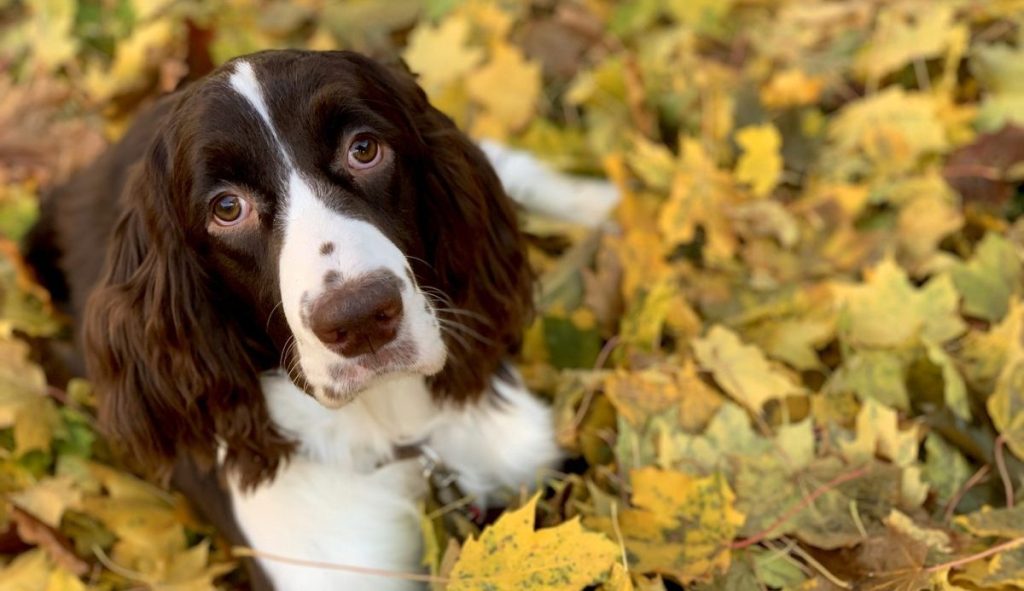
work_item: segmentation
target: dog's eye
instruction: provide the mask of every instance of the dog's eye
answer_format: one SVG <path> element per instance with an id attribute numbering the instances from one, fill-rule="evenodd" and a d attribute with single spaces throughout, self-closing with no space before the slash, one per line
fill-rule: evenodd
<path id="1" fill-rule="evenodd" d="M 223 226 L 233 226 L 245 220 L 251 211 L 251 207 L 248 201 L 234 194 L 228 193 L 218 195 L 213 201 L 212 204 L 214 219 L 217 224 Z"/>
<path id="2" fill-rule="evenodd" d="M 377 139 L 370 135 L 366 134 L 360 134 L 355 137 L 349 146 L 348 153 L 348 165 L 353 168 L 358 169 L 367 169 L 373 167 L 381 161 L 383 151 Z"/>

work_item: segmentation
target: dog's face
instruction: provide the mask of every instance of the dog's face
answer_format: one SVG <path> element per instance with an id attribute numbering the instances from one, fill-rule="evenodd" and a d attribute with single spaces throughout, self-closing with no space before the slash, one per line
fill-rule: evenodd
<path id="1" fill-rule="evenodd" d="M 326 407 L 343 405 L 378 378 L 401 371 L 433 376 L 443 368 L 447 352 L 435 306 L 446 307 L 445 302 L 429 298 L 418 283 L 411 261 L 430 261 L 416 212 L 432 205 L 431 195 L 419 178 L 429 153 L 400 99 L 388 93 L 347 59 L 267 54 L 230 63 L 179 108 L 193 112 L 191 162 L 175 172 L 193 179 L 191 195 L 194 222 L 205 227 L 211 260 L 241 301 L 253 306 L 255 318 L 264 320 L 291 378 Z"/>
<path id="2" fill-rule="evenodd" d="M 432 108 L 411 78 L 354 53 L 264 52 L 234 60 L 183 93 L 163 119 L 156 138 L 124 196 L 126 210 L 115 233 L 106 276 L 91 300 L 85 324 L 90 371 L 102 393 L 101 419 L 123 439 L 165 460 L 181 445 L 205 444 L 217 437 L 245 451 L 273 462 L 279 454 L 250 440 L 267 420 L 257 377 L 260 371 L 283 366 L 295 383 L 326 407 L 343 406 L 376 381 L 401 373 L 428 375 L 435 393 L 461 399 L 477 396 L 519 338 L 530 300 L 529 275 L 513 210 L 483 154 L 444 116 Z M 138 425 L 137 411 L 155 425 L 172 415 L 188 425 L 185 435 L 170 439 Z"/>

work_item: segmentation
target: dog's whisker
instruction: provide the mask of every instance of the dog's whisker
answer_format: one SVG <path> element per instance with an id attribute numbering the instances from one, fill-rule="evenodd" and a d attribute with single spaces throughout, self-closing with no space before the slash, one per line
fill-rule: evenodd
<path id="1" fill-rule="evenodd" d="M 281 300 L 272 308 L 267 317 L 267 320 L 265 326 L 265 330 L 268 331 L 270 330 L 270 324 L 272 320 L 274 314 L 278 309 L 283 307 L 283 300 Z"/>
<path id="2" fill-rule="evenodd" d="M 457 342 L 462 348 L 466 350 L 470 350 L 471 346 L 467 339 L 443 324 L 440 328 L 442 333 Z"/>
<path id="3" fill-rule="evenodd" d="M 442 326 L 453 330 L 459 330 L 464 335 L 475 339 L 482 344 L 489 345 L 493 345 L 497 343 L 494 340 L 487 337 L 469 327 L 464 324 L 448 319 L 440 319 Z"/>
<path id="4" fill-rule="evenodd" d="M 490 326 L 492 323 L 491 319 L 481 314 L 472 311 L 459 308 L 443 307 L 438 307 L 434 310 L 441 313 L 450 313 L 450 314 L 462 316 L 474 319 L 483 324 Z"/>

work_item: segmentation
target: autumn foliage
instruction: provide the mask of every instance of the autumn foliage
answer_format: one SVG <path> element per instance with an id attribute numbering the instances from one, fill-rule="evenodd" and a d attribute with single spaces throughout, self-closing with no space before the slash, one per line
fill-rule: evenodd
<path id="1" fill-rule="evenodd" d="M 38 194 L 93 158 L 146 103 L 233 56 L 269 47 L 348 48 L 407 63 L 433 101 L 471 134 L 530 150 L 560 169 L 608 177 L 623 194 L 612 220 L 595 231 L 523 214 L 540 282 L 538 317 L 529 328 L 519 364 L 532 387 L 553 404 L 572 473 L 542 475 L 548 487 L 539 497 L 512 494 L 512 507 L 483 532 L 448 509 L 426 502 L 422 519 L 430 585 L 439 590 L 672 589 L 1003 589 L 1024 587 L 1024 277 L 1024 2 L 1017 0 L 648 0 L 631 1 L 332 0 L 0 0 L 0 473 L 0 588 L 34 590 L 127 589 L 197 590 L 236 585 L 242 577 L 217 534 L 193 518 L 182 499 L 119 470 L 93 426 L 94 400 L 85 381 L 49 386 L 27 343 L 67 337 L 67 327 L 21 263 L 17 244 L 36 215 Z"/>

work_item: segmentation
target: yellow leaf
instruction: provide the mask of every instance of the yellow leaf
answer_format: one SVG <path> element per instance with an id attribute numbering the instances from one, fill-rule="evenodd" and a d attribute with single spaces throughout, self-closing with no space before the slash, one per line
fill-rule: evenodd
<path id="1" fill-rule="evenodd" d="M 216 563 L 210 564 L 209 547 L 209 540 L 204 540 L 191 548 L 173 556 L 166 572 L 160 580 L 149 581 L 157 591 L 215 591 L 218 587 L 213 583 L 216 578 L 233 570 L 235 565 L 231 563 Z"/>
<path id="2" fill-rule="evenodd" d="M 924 527 L 915 522 L 912 518 L 896 509 L 892 509 L 890 513 L 883 521 L 890 529 L 917 541 L 932 549 L 945 553 L 952 553 L 951 536 L 943 530 Z"/>
<path id="3" fill-rule="evenodd" d="M 601 534 L 584 531 L 578 520 L 569 521 L 556 527 L 539 530 L 533 530 L 538 496 L 534 497 L 520 509 L 506 513 L 476 539 L 467 540 L 450 575 L 449 591 L 463 591 L 485 589 L 500 591 L 530 590 L 534 591 L 578 589 L 599 581 L 611 568 L 619 554 L 618 548 Z"/>
<path id="4" fill-rule="evenodd" d="M 128 38 L 120 42 L 116 47 L 114 59 L 109 68 L 103 69 L 95 65 L 87 70 L 84 82 L 86 89 L 93 99 L 99 102 L 108 100 L 116 96 L 140 90 L 149 80 L 149 74 L 153 72 L 164 56 L 169 55 L 170 47 L 178 35 L 178 28 L 172 19 L 157 19 L 137 27 Z"/>
<path id="5" fill-rule="evenodd" d="M 50 572 L 49 578 L 44 591 L 86 591 L 87 587 L 78 577 L 62 568 L 56 568 Z"/>
<path id="6" fill-rule="evenodd" d="M 658 228 L 669 247 L 690 243 L 695 240 L 698 228 L 703 228 L 707 242 L 705 246 L 706 256 L 713 262 L 728 261 L 736 253 L 737 241 L 726 211 L 737 199 L 737 192 L 732 179 L 726 172 L 719 170 L 701 145 L 691 138 L 685 138 L 682 145 L 680 166 L 673 180 L 668 201 L 662 209 L 658 218 Z"/>
<path id="7" fill-rule="evenodd" d="M 878 22 L 872 38 L 860 55 L 856 65 L 859 72 L 869 79 L 877 79 L 902 68 L 913 61 L 941 56 L 955 37 L 954 16 L 954 7 L 949 4 L 903 3 L 880 10 Z"/>
<path id="8" fill-rule="evenodd" d="M 843 455 L 853 463 L 865 463 L 877 454 L 889 460 L 901 467 L 906 467 L 916 462 L 918 453 L 919 434 L 917 425 L 913 425 L 906 430 L 900 431 L 897 412 L 871 399 L 867 399 L 858 414 L 856 422 L 856 436 L 853 440 L 841 443 Z"/>
<path id="9" fill-rule="evenodd" d="M 803 389 L 785 374 L 772 367 L 761 350 L 754 346 L 744 344 L 735 333 L 719 325 L 715 325 L 704 338 L 696 340 L 693 344 L 695 354 L 702 367 L 712 373 L 716 381 L 729 395 L 755 413 L 760 413 L 764 403 L 769 400 L 802 393 Z"/>
<path id="10" fill-rule="evenodd" d="M 617 563 L 613 567 L 609 579 L 604 585 L 602 591 L 634 591 L 634 587 L 629 572 L 621 564 Z"/>
<path id="11" fill-rule="evenodd" d="M 760 91 L 761 101 L 769 108 L 777 109 L 812 104 L 818 100 L 824 85 L 822 78 L 806 74 L 802 69 L 788 69 L 776 73 Z"/>
<path id="12" fill-rule="evenodd" d="M 12 494 L 10 498 L 20 507 L 50 527 L 57 528 L 65 511 L 70 508 L 75 509 L 81 505 L 82 494 L 71 477 L 62 476 L 45 479 L 28 488 Z"/>
<path id="13" fill-rule="evenodd" d="M 868 273 L 865 285 L 835 285 L 836 300 L 843 309 L 841 324 L 845 330 L 845 338 L 854 346 L 894 347 L 911 343 L 920 338 L 925 338 L 939 345 L 963 333 L 966 327 L 958 313 L 959 297 L 949 277 L 942 275 L 930 281 L 923 289 L 915 290 L 903 270 L 892 259 L 886 259 Z"/>
<path id="14" fill-rule="evenodd" d="M 628 509 L 617 515 L 617 525 L 611 517 L 593 518 L 594 523 L 605 532 L 620 530 L 629 554 L 632 569 L 638 572 L 657 573 L 674 577 L 683 584 L 700 580 L 710 580 L 714 574 L 728 569 L 731 558 L 729 545 L 744 522 L 745 516 L 734 508 L 735 496 L 724 477 L 719 474 L 698 478 L 679 472 L 645 468 L 631 472 L 632 503 L 636 508 Z"/>
<path id="15" fill-rule="evenodd" d="M 698 376 L 692 362 L 688 360 L 681 370 L 653 369 L 629 372 L 620 370 L 606 376 L 604 382 L 604 390 L 619 415 L 637 427 L 641 426 L 651 417 L 662 413 L 672 408 L 686 409 L 687 413 L 680 413 L 680 420 L 691 425 L 703 425 L 710 419 L 721 404 L 721 397 L 713 392 Z"/>
<path id="16" fill-rule="evenodd" d="M 883 91 L 848 104 L 832 121 L 828 129 L 828 136 L 832 144 L 827 160 L 835 163 L 836 170 L 845 174 L 858 173 L 863 174 L 873 168 L 875 172 L 895 173 L 911 169 L 923 156 L 948 151 L 950 144 L 939 116 L 939 102 L 935 97 L 921 93 L 909 93 L 898 87 L 890 87 Z M 850 169 L 854 165 L 864 167 L 861 169 Z M 865 160 L 858 161 L 857 156 Z"/>
<path id="17" fill-rule="evenodd" d="M 923 194 L 909 202 L 901 209 L 898 220 L 898 228 L 900 245 L 912 268 L 927 265 L 936 255 L 939 244 L 944 237 L 960 229 L 964 221 L 959 206 L 940 194 Z M 923 270 L 928 271 L 927 266 Z"/>
<path id="18" fill-rule="evenodd" d="M 480 48 L 469 46 L 470 23 L 463 15 L 454 14 L 435 26 L 425 22 L 417 26 L 412 32 L 403 56 L 411 71 L 418 76 L 418 81 L 433 101 L 448 85 L 466 75 L 482 61 L 485 52 Z"/>
<path id="19" fill-rule="evenodd" d="M 43 550 L 34 549 L 16 556 L 11 562 L 0 568 L 0 587 L 6 591 L 40 591 L 45 589 L 50 576 L 51 564 Z"/>
<path id="20" fill-rule="evenodd" d="M 534 113 L 541 88 L 540 64 L 528 62 L 519 49 L 507 44 L 500 44 L 495 47 L 490 61 L 483 67 L 470 74 L 466 80 L 467 90 L 471 99 L 482 105 L 489 114 L 503 121 L 505 128 L 511 131 L 519 130 L 528 123 Z"/>
<path id="21" fill-rule="evenodd" d="M 783 162 L 780 152 L 783 138 L 773 124 L 768 123 L 763 125 L 745 127 L 737 131 L 736 140 L 744 152 L 737 164 L 735 173 L 738 180 L 751 185 L 755 195 L 764 197 L 769 194 L 778 182 L 782 172 Z"/>
<path id="22" fill-rule="evenodd" d="M 14 426 L 15 452 L 18 456 L 34 450 L 49 451 L 55 431 L 61 426 L 60 414 L 52 400 L 40 396 L 27 401 L 18 408 Z"/>

